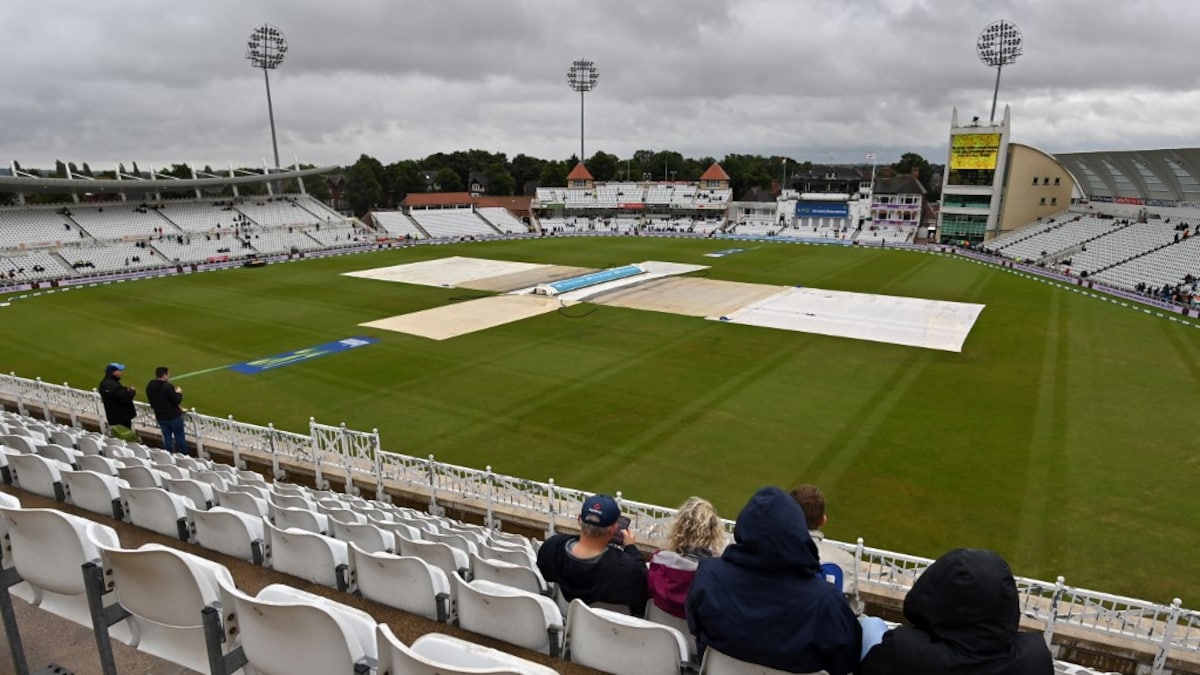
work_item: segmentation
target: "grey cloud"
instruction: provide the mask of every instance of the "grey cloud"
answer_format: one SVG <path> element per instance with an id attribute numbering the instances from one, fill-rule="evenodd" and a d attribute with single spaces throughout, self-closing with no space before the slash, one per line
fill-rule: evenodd
<path id="1" fill-rule="evenodd" d="M 261 76 L 242 57 L 252 27 L 267 20 L 284 30 L 292 49 L 271 79 L 282 155 L 316 163 L 349 163 L 364 151 L 386 161 L 469 147 L 563 158 L 578 150 L 578 98 L 565 85 L 566 68 L 573 58 L 591 57 L 602 71 L 598 88 L 586 97 L 588 148 L 626 155 L 639 148 L 672 148 L 693 156 L 746 152 L 789 155 L 798 159 L 856 161 L 869 150 L 888 160 L 910 149 L 942 162 L 951 106 L 966 116 L 988 114 L 994 74 L 975 57 L 975 37 L 988 22 L 1003 17 L 1022 26 L 1025 52 L 1003 75 L 1000 102 L 1014 107 L 1014 139 L 1053 151 L 1194 144 L 1200 125 L 1192 121 L 1198 73 L 1185 57 L 1200 6 L 1166 0 L 1103 4 L 1085 0 L 1002 0 L 986 4 L 932 0 L 614 0 L 600 4 L 527 0 L 353 0 L 337 3 L 308 0 L 208 0 L 202 3 L 117 0 L 101 3 L 44 0 L 0 6 L 0 44 L 6 45 L 5 94 L 0 99 L 0 160 L 48 166 L 56 157 L 99 166 L 119 161 L 257 164 L 271 153 Z"/>

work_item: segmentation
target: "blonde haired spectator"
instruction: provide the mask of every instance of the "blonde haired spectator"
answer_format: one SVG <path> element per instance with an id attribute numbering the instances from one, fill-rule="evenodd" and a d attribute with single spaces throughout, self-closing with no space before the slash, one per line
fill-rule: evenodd
<path id="1" fill-rule="evenodd" d="M 701 498 L 692 496 L 683 503 L 672 520 L 666 548 L 655 553 L 649 564 L 648 583 L 650 596 L 656 607 L 676 617 L 685 618 L 684 606 L 699 560 L 720 555 L 724 549 L 727 538 L 723 523 L 710 502 Z"/>

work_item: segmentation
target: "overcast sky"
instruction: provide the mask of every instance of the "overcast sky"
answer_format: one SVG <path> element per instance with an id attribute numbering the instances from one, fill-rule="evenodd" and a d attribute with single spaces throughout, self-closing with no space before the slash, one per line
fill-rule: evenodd
<path id="1" fill-rule="evenodd" d="M 980 30 L 996 19 L 1013 20 L 1024 34 L 1024 54 L 1003 71 L 999 103 L 1013 106 L 1013 140 L 1054 151 L 1196 146 L 1200 125 L 1195 48 L 1200 2 L 1165 0 L 610 0 L 575 2 L 552 0 L 206 0 L 191 2 L 152 0 L 0 2 L 0 161 L 50 168 L 56 158 L 108 169 L 118 162 L 258 165 L 272 156 L 263 78 L 243 57 L 250 30 L 265 21 L 282 29 L 290 46 L 286 61 L 271 76 L 281 157 L 319 164 L 347 164 L 366 152 L 385 162 L 468 148 L 565 159 L 579 148 L 579 95 L 570 91 L 564 75 L 572 59 L 591 58 L 601 71 L 598 86 L 586 97 L 586 154 L 600 149 L 627 158 L 635 149 L 673 149 L 695 157 L 743 153 L 780 154 L 799 160 L 857 162 L 869 151 L 890 162 L 909 149 L 943 163 L 951 108 L 957 106 L 963 119 L 988 116 L 995 72 L 979 62 L 974 49 Z"/>

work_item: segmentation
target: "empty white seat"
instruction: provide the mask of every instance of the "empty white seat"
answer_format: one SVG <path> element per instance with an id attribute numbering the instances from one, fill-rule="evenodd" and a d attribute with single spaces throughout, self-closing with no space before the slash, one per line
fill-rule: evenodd
<path id="1" fill-rule="evenodd" d="M 271 503 L 268 508 L 272 519 L 279 529 L 298 529 L 320 534 L 328 534 L 328 516 L 306 509 L 281 507 Z"/>
<path id="2" fill-rule="evenodd" d="M 560 653 L 563 630 L 563 617 L 553 600 L 542 595 L 485 580 L 478 580 L 467 583 L 456 575 L 450 581 L 455 586 L 459 624 L 464 629 L 529 649 L 556 656 Z"/>
<path id="3" fill-rule="evenodd" d="M 369 523 L 361 523 L 351 524 L 343 523 L 331 518 L 330 522 L 331 534 L 336 539 L 350 543 L 354 543 L 364 550 L 370 552 L 394 552 L 396 548 L 395 536 L 392 532 Z"/>
<path id="4" fill-rule="evenodd" d="M 454 618 L 453 590 L 444 572 L 416 557 L 405 557 L 379 552 L 367 552 L 353 543 L 349 544 L 350 574 L 358 593 L 364 598 L 444 623 Z"/>
<path id="5" fill-rule="evenodd" d="M 159 463 L 153 460 L 150 469 L 157 470 L 162 478 L 186 479 L 190 478 L 190 472 L 185 468 L 172 464 Z"/>
<path id="6" fill-rule="evenodd" d="M 253 496 L 266 502 L 270 491 L 263 487 L 255 485 L 249 485 L 235 482 L 228 485 L 227 492 L 239 492 Z"/>
<path id="7" fill-rule="evenodd" d="M 268 585 L 255 596 L 246 595 L 229 584 L 221 583 L 222 613 L 226 616 L 223 626 L 226 643 L 237 645 L 252 668 L 262 675 L 294 675 L 302 673 L 333 675 L 355 673 L 356 663 L 368 668 L 376 659 L 375 622 L 366 612 L 281 584 Z"/>
<path id="8" fill-rule="evenodd" d="M 360 524 L 366 522 L 366 517 L 358 512 L 348 508 L 325 508 L 320 511 L 325 514 L 331 522 L 336 521 L 346 524 Z"/>
<path id="9" fill-rule="evenodd" d="M 62 485 L 61 471 L 71 469 L 70 465 L 34 454 L 6 454 L 14 485 L 24 490 L 62 502 L 66 497 Z"/>
<path id="10" fill-rule="evenodd" d="M 210 509 L 214 501 L 214 495 L 212 486 L 206 483 L 189 478 L 169 478 L 163 477 L 163 487 L 170 492 L 190 498 L 198 509 Z"/>
<path id="11" fill-rule="evenodd" d="M 83 434 L 76 439 L 76 444 L 83 455 L 103 455 L 104 448 L 103 439 L 99 437 L 87 434 Z"/>
<path id="12" fill-rule="evenodd" d="M 271 486 L 260 473 L 254 471 L 242 470 L 238 469 L 235 474 L 239 485 L 249 485 L 269 490 Z"/>
<path id="13" fill-rule="evenodd" d="M 54 444 L 43 444 L 37 446 L 36 450 L 37 454 L 48 459 L 52 459 L 74 467 L 78 466 L 77 460 L 80 453 L 72 448 Z"/>
<path id="14" fill-rule="evenodd" d="M 162 488 L 162 474 L 155 469 L 137 463 L 133 465 L 128 465 L 118 468 L 118 476 L 127 481 L 131 487 L 138 488 Z"/>
<path id="15" fill-rule="evenodd" d="M 228 475 L 220 472 L 207 469 L 189 469 L 191 478 L 208 484 L 212 486 L 214 490 L 227 490 L 230 484 L 230 480 Z"/>
<path id="16" fill-rule="evenodd" d="M 574 599 L 569 606 L 564 647 L 569 660 L 617 675 L 678 675 L 688 658 L 687 640 L 677 630 L 642 619 L 603 609 L 589 607 L 579 599 Z"/>
<path id="17" fill-rule="evenodd" d="M 222 565 L 197 556 L 155 544 L 147 544 L 138 549 L 130 550 L 100 546 L 99 550 L 109 590 L 114 590 L 119 603 L 136 618 L 140 629 L 138 650 L 197 671 L 208 671 L 208 660 L 201 617 L 203 608 L 220 600 L 219 582 L 234 585 L 229 570 Z M 108 631 L 99 631 L 103 637 Z"/>
<path id="18" fill-rule="evenodd" d="M 68 448 L 77 448 L 76 438 L 73 434 L 78 432 L 74 431 L 69 432 L 64 429 L 55 429 L 50 432 L 49 437 L 50 442 Z"/>
<path id="19" fill-rule="evenodd" d="M 67 502 L 84 509 L 123 520 L 123 511 L 119 490 L 124 481 L 111 475 L 85 470 L 65 470 L 60 473 L 63 480 L 65 497 Z"/>
<path id="20" fill-rule="evenodd" d="M 348 558 L 347 543 L 297 528 L 283 529 L 276 527 L 264 519 L 264 529 L 267 559 L 272 569 L 316 583 L 342 590 L 348 590 Z"/>
<path id="21" fill-rule="evenodd" d="M 644 616 L 646 620 L 673 628 L 678 631 L 687 638 L 689 660 L 694 663 L 698 661 L 697 657 L 695 640 L 691 638 L 691 634 L 686 619 L 675 616 L 659 608 L 652 599 L 647 601 Z"/>
<path id="22" fill-rule="evenodd" d="M 700 674 L 715 675 L 787 675 L 787 671 L 779 670 L 739 660 L 724 654 L 710 647 L 705 652 L 700 670 Z M 826 671 L 817 671 L 809 675 L 827 675 Z"/>
<path id="23" fill-rule="evenodd" d="M 84 454 L 79 456 L 77 462 L 79 469 L 86 470 L 108 475 L 115 477 L 118 476 L 118 470 L 122 465 L 118 462 L 112 459 L 99 455 L 92 455 Z"/>
<path id="24" fill-rule="evenodd" d="M 259 518 L 269 515 L 268 504 L 266 500 L 247 493 L 233 490 L 225 491 L 214 489 L 214 499 L 223 507 Z M 237 486 L 229 486 L 232 488 Z"/>
<path id="25" fill-rule="evenodd" d="M 418 557 L 448 574 L 466 574 L 469 569 L 469 559 L 467 554 L 461 550 L 440 542 L 407 539 L 397 534 L 397 545 L 400 555 Z"/>
<path id="26" fill-rule="evenodd" d="M 52 509 L 22 509 L 0 508 L 8 532 L 10 551 L 5 551 L 5 559 L 11 558 L 13 566 L 33 590 L 32 604 L 51 613 L 90 628 L 92 624 L 82 568 L 85 563 L 100 558 L 97 544 L 113 547 L 120 546 L 116 532 L 110 527 Z M 137 644 L 136 623 L 123 621 L 110 629 L 110 637 L 129 644 Z"/>
<path id="27" fill-rule="evenodd" d="M 126 519 L 133 524 L 169 536 L 175 537 L 187 542 L 190 537 L 190 529 L 187 523 L 187 508 L 196 506 L 190 498 L 168 492 L 162 488 L 139 488 L 121 486 L 119 490 Z"/>
<path id="28" fill-rule="evenodd" d="M 264 548 L 263 518 L 232 510 L 222 506 L 216 506 L 206 510 L 191 508 L 187 512 L 195 542 L 202 547 L 257 564 L 263 564 L 265 555 Z"/>
<path id="29" fill-rule="evenodd" d="M 499 560 L 487 560 L 475 554 L 470 554 L 472 579 L 480 579 L 502 584 L 530 592 L 548 596 L 550 592 L 549 587 L 537 569 Z"/>
<path id="30" fill-rule="evenodd" d="M 23 454 L 36 454 L 36 445 L 33 440 L 28 436 L 15 433 L 0 435 L 0 444 L 12 449 Z M 10 429 L 10 431 L 16 431 L 16 429 Z"/>
<path id="31" fill-rule="evenodd" d="M 403 644 L 385 623 L 377 626 L 378 658 L 378 672 L 401 675 L 556 675 L 556 671 L 551 668 L 502 652 L 444 634 L 430 634 L 419 637 L 410 648 Z"/>
<path id="32" fill-rule="evenodd" d="M 471 535 L 461 532 L 443 532 L 429 532 L 425 538 L 434 541 L 444 543 L 469 555 L 478 551 L 478 544 Z"/>

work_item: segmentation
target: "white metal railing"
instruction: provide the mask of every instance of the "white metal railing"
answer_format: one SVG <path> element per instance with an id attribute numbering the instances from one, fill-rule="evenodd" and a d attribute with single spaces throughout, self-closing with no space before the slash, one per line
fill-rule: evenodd
<path id="1" fill-rule="evenodd" d="M 436 461 L 432 455 L 422 458 L 382 450 L 378 431 L 363 432 L 311 422 L 308 435 L 202 414 L 192 410 L 186 414 L 189 435 L 202 454 L 206 446 L 218 445 L 231 450 L 236 464 L 243 465 L 242 452 L 270 457 L 276 478 L 284 475 L 281 458 L 289 465 L 311 466 L 319 482 L 325 482 L 322 472 L 334 470 L 346 477 L 347 490 L 353 490 L 353 479 L 377 483 L 379 497 L 386 499 L 385 486 L 428 495 L 430 510 L 438 513 L 447 505 L 483 510 L 490 526 L 498 526 L 497 511 L 522 515 L 525 519 L 545 523 L 547 534 L 574 520 L 589 492 L 536 481 Z M 1044 623 L 1047 644 L 1060 626 L 1149 643 L 1155 650 L 1155 673 L 1161 672 L 1169 649 L 1200 655 L 1200 612 L 1182 608 L 1180 601 L 1161 604 L 1067 586 L 1061 577 L 1054 583 L 1019 577 L 1017 583 L 1024 616 Z M 0 398 L 9 401 L 24 416 L 49 420 L 68 417 L 77 428 L 84 419 L 105 423 L 98 393 L 11 375 L 0 375 Z M 857 556 L 860 585 L 905 593 L 932 560 L 864 546 L 829 541 Z M 662 544 L 675 509 L 625 499 L 617 492 L 623 510 L 644 544 Z M 139 401 L 135 427 L 156 428 L 151 408 Z M 732 532 L 733 521 L 726 521 L 727 531 Z"/>

